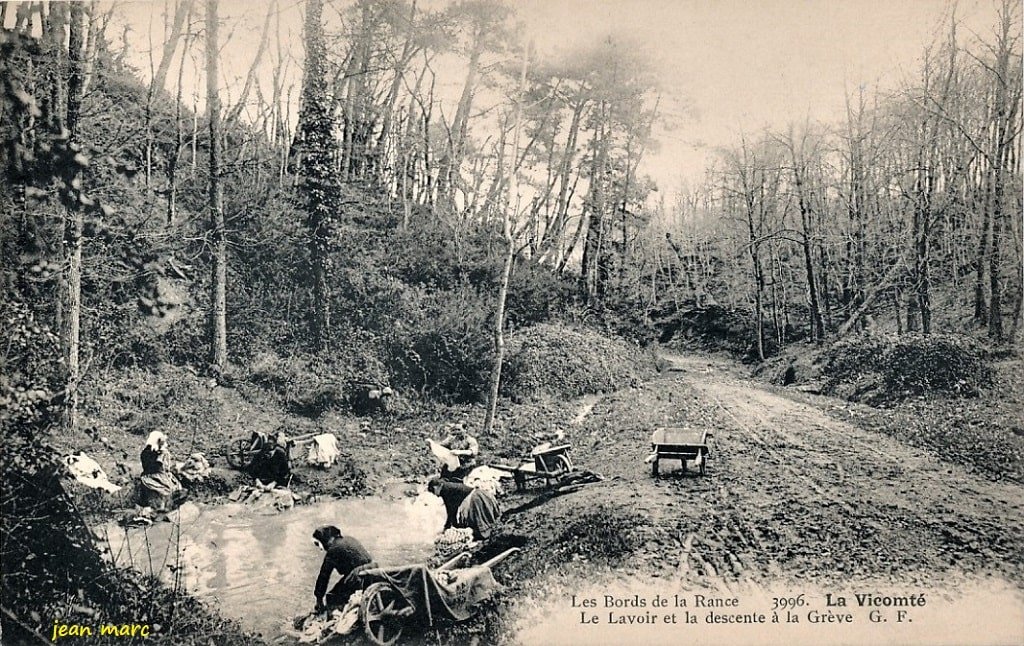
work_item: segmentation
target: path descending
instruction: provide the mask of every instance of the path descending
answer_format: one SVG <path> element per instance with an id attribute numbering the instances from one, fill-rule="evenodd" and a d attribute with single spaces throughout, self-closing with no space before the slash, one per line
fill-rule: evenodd
<path id="1" fill-rule="evenodd" d="M 728 587 L 739 580 L 754 586 L 784 580 L 831 582 L 872 579 L 908 583 L 952 583 L 966 576 L 993 574 L 1020 586 L 1024 580 L 1024 486 L 986 481 L 959 469 L 954 455 L 946 459 L 837 420 L 811 404 L 787 398 L 786 393 L 741 377 L 730 364 L 704 359 L 669 356 L 670 369 L 640 388 L 611 395 L 598 402 L 574 438 L 576 462 L 613 479 L 590 489 L 587 500 L 626 505 L 652 519 L 636 567 L 654 575 L 691 580 L 694 585 Z M 654 478 L 643 459 L 649 452 L 650 430 L 658 425 L 688 425 L 713 431 L 707 477 L 677 471 L 678 462 L 662 462 L 662 477 Z M 552 511 L 561 515 L 582 502 L 577 500 Z"/>

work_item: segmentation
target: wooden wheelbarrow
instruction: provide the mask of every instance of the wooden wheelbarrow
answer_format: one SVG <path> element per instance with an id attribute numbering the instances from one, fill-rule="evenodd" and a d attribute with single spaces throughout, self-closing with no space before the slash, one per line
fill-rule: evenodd
<path id="1" fill-rule="evenodd" d="M 706 475 L 706 463 L 709 452 L 708 440 L 712 435 L 708 431 L 676 427 L 668 427 L 655 430 L 651 438 L 652 452 L 645 461 L 652 463 L 652 476 L 659 476 L 659 464 L 661 460 L 679 460 L 683 471 L 687 471 L 687 461 L 693 461 L 701 476 Z"/>
<path id="2" fill-rule="evenodd" d="M 546 486 L 550 487 L 566 475 L 573 472 L 575 468 L 569 455 L 571 445 L 567 444 L 552 447 L 543 445 L 534 449 L 531 453 L 531 460 L 525 461 L 518 467 L 498 464 L 491 465 L 493 468 L 512 473 L 518 491 L 524 489 L 530 480 L 539 479 L 544 479 Z"/>

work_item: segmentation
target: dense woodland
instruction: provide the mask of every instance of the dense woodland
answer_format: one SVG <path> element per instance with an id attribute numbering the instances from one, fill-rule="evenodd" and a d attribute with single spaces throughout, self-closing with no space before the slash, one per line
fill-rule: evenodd
<path id="1" fill-rule="evenodd" d="M 958 32 L 955 17 L 924 54 L 918 76 L 894 92 L 869 94 L 864 88 L 848 93 L 846 121 L 827 127 L 807 121 L 745 141 L 725 154 L 707 183 L 668 208 L 675 224 L 665 233 L 672 248 L 667 272 L 699 301 L 713 300 L 731 308 L 751 308 L 757 358 L 799 336 L 818 341 L 868 325 L 870 314 L 893 320 L 895 331 L 923 333 L 980 330 L 996 345 L 1016 339 L 1021 321 L 1021 71 L 1019 6 L 1004 2 L 988 41 L 975 44 Z"/>
<path id="2" fill-rule="evenodd" d="M 133 68 L 126 35 L 109 34 L 115 8 L 95 3 L 3 3 L 5 48 L 3 263 L 6 328 L 46 360 L 30 368 L 8 349 L 4 397 L 34 416 L 37 403 L 57 405 L 65 428 L 76 429 L 82 384 L 112 368 L 171 362 L 230 379 L 246 374 L 256 358 L 343 376 L 342 383 L 382 383 L 443 400 L 473 400 L 498 391 L 504 332 L 551 319 L 589 325 L 645 343 L 702 325 L 731 338 L 733 349 L 761 361 L 797 340 L 823 341 L 878 324 L 909 332 L 978 332 L 1000 345 L 1018 337 L 1022 310 L 1020 14 L 1016 2 L 997 5 L 989 34 L 963 35 L 953 12 L 922 56 L 918 74 L 894 88 L 852 88 L 842 123 L 797 122 L 783 131 L 752 134 L 722 153 L 703 184 L 669 196 L 640 171 L 659 124 L 660 88 L 642 50 L 610 37 L 554 59 L 530 46 L 511 6 L 495 0 L 472 0 L 426 9 L 413 2 L 306 3 L 297 115 L 284 76 L 299 43 L 281 37 L 279 3 L 269 3 L 254 61 L 242 87 L 229 92 L 218 82 L 225 43 L 217 1 L 177 0 L 166 4 L 163 44 L 153 45 L 148 74 Z M 453 69 L 460 72 L 458 100 L 446 102 L 436 89 Z M 47 373 L 46 388 L 34 382 L 32 371 Z M 257 73 L 270 60 L 274 76 Z"/>
<path id="3" fill-rule="evenodd" d="M 0 2 L 0 166 L 0 284 L 4 333 L 0 390 L 6 447 L 3 470 L 31 474 L 52 458 L 38 443 L 45 431 L 92 432 L 78 421 L 91 389 L 116 370 L 184 366 L 224 382 L 321 378 L 333 385 L 319 394 L 319 404 L 344 406 L 367 384 L 393 386 L 406 397 L 455 402 L 489 401 L 492 423 L 507 335 L 548 322 L 587 327 L 643 345 L 691 336 L 717 342 L 753 361 L 763 360 L 796 343 L 826 344 L 859 330 L 972 334 L 1001 349 L 1016 344 L 1023 316 L 1021 6 L 1009 0 L 994 5 L 991 29 L 979 35 L 963 33 L 953 12 L 922 56 L 916 74 L 893 87 L 848 89 L 846 117 L 838 122 L 799 121 L 780 131 L 751 133 L 720 154 L 702 184 L 675 193 L 643 174 L 643 163 L 657 142 L 664 102 L 652 62 L 629 43 L 610 36 L 558 58 L 531 46 L 510 2 L 463 0 L 426 7 L 403 0 L 305 1 L 302 41 L 281 36 L 282 2 L 269 2 L 251 68 L 240 87 L 225 88 L 220 70 L 233 33 L 214 0 L 169 0 L 163 4 L 164 41 L 153 46 L 147 71 L 129 56 L 127 35 L 114 32 L 116 7 L 95 2 Z M 301 88 L 285 83 L 294 60 L 302 60 Z M 5 511 L 27 489 L 4 487 Z"/>

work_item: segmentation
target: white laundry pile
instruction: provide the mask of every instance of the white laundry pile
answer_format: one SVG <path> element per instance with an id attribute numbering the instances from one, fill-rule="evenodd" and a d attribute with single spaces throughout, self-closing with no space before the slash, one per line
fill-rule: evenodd
<path id="1" fill-rule="evenodd" d="M 477 467 L 470 472 L 464 480 L 464 484 L 468 486 L 486 491 L 496 498 L 502 493 L 501 479 L 512 477 L 510 473 L 485 465 Z"/>
<path id="2" fill-rule="evenodd" d="M 67 456 L 62 460 L 71 477 L 80 483 L 91 488 L 104 490 L 110 494 L 119 491 L 121 487 L 112 483 L 98 463 L 83 452 Z"/>
<path id="3" fill-rule="evenodd" d="M 316 466 L 324 468 L 328 468 L 334 465 L 340 453 L 336 436 L 330 433 L 325 433 L 313 437 L 307 458 L 307 463 Z"/>
<path id="4" fill-rule="evenodd" d="M 299 643 L 319 643 L 329 638 L 334 634 L 343 635 L 351 633 L 359 621 L 363 590 L 357 590 L 351 596 L 343 609 L 335 609 L 325 616 L 310 615 L 300 620 L 301 632 L 297 636 Z"/>
<path id="5" fill-rule="evenodd" d="M 179 463 L 176 468 L 179 475 L 185 480 L 190 483 L 196 483 L 203 482 L 210 474 L 212 470 L 210 465 L 203 453 L 199 452 L 190 455 L 188 459 L 183 463 Z"/>
<path id="6" fill-rule="evenodd" d="M 444 446 L 432 440 L 428 439 L 431 452 L 437 459 L 440 463 L 444 465 L 451 471 L 458 469 L 460 465 L 460 459 L 450 450 Z"/>
<path id="7" fill-rule="evenodd" d="M 234 502 L 240 502 L 251 507 L 259 513 L 274 513 L 292 508 L 295 504 L 297 498 L 293 492 L 287 488 L 275 487 L 275 483 L 264 484 L 257 479 L 254 487 L 243 485 L 229 495 L 228 499 Z"/>

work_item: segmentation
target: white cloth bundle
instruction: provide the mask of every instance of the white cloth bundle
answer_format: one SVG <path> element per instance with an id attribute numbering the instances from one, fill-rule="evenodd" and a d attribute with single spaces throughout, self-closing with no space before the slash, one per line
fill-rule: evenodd
<path id="1" fill-rule="evenodd" d="M 445 465 L 449 470 L 453 471 L 459 468 L 460 464 L 459 458 L 446 447 L 432 440 L 428 439 L 431 452 L 437 458 L 440 463 Z"/>
<path id="2" fill-rule="evenodd" d="M 312 465 L 327 468 L 333 466 L 337 459 L 340 452 L 336 436 L 330 433 L 326 433 L 315 436 L 312 441 L 307 458 L 307 462 Z"/>
<path id="3" fill-rule="evenodd" d="M 505 478 L 512 477 L 510 473 L 496 469 L 485 465 L 477 467 L 470 472 L 464 480 L 464 484 L 471 487 L 481 489 L 496 497 L 501 493 L 500 479 Z"/>
<path id="4" fill-rule="evenodd" d="M 103 490 L 112 493 L 119 491 L 121 487 L 110 482 L 105 473 L 98 463 L 83 452 L 78 454 L 66 456 L 63 461 L 71 476 L 77 481 L 91 488 Z"/>

